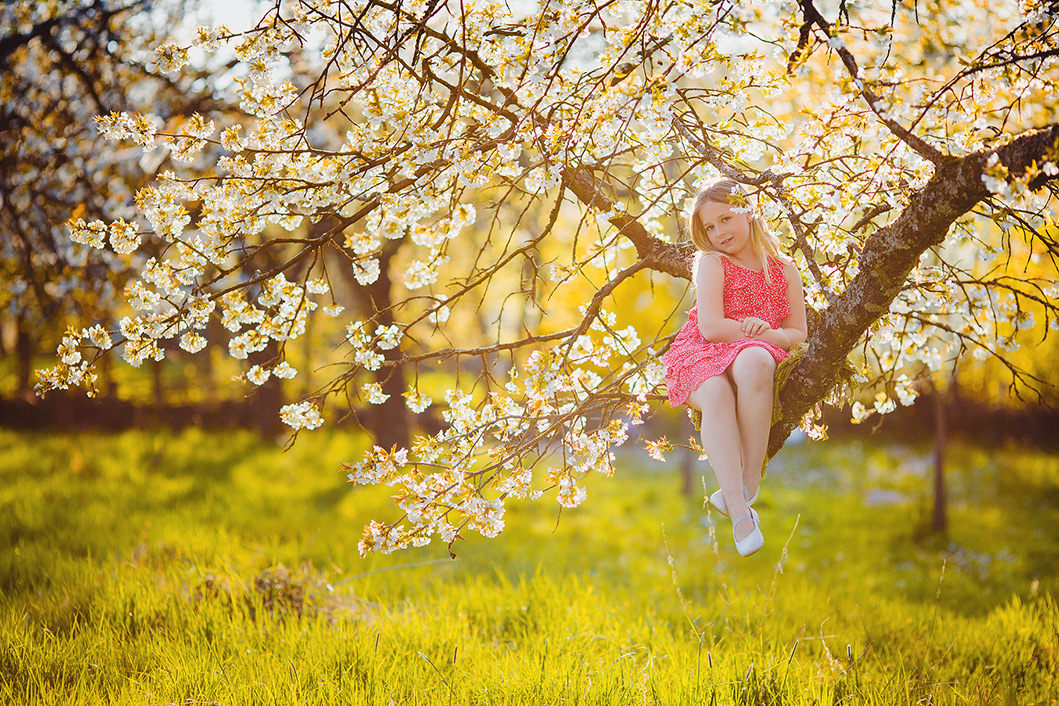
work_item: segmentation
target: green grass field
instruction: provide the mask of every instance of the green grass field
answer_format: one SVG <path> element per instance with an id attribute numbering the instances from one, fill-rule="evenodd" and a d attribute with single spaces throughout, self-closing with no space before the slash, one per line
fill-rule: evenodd
<path id="1" fill-rule="evenodd" d="M 113 437 L 0 434 L 0 704 L 226 704 L 1055 704 L 1059 698 L 1059 456 L 1032 451 L 955 446 L 950 450 L 951 532 L 944 540 L 923 537 L 931 469 L 928 450 L 854 441 L 788 446 L 774 462 L 759 501 L 767 547 L 749 559 L 736 556 L 728 520 L 704 511 L 701 495 L 681 496 L 677 458 L 660 465 L 630 447 L 614 479 L 591 478 L 587 504 L 558 516 L 553 492 L 537 503 L 510 503 L 507 530 L 495 541 L 471 534 L 451 560 L 443 545 L 361 560 L 355 547 L 367 519 L 396 519 L 384 488 L 352 488 L 338 465 L 356 459 L 363 440 L 346 434 L 305 434 L 289 453 L 246 433 L 125 434 Z"/>

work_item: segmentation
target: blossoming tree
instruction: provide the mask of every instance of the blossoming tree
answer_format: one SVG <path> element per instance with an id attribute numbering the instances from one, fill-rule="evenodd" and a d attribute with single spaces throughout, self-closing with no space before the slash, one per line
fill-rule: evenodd
<path id="1" fill-rule="evenodd" d="M 159 114 L 218 109 L 221 104 L 205 91 L 192 89 L 193 75 L 173 78 L 157 74 L 147 66 L 165 19 L 187 3 L 133 1 L 84 3 L 64 0 L 50 3 L 6 3 L 0 6 L 0 68 L 0 204 L 0 232 L 0 267 L 5 285 L 0 290 L 0 305 L 16 323 L 20 386 L 31 393 L 31 356 L 40 344 L 53 348 L 68 324 L 94 320 L 107 325 L 123 285 L 132 272 L 133 251 L 140 242 L 135 224 L 122 225 L 122 218 L 133 220 L 136 212 L 131 196 L 150 178 L 151 164 L 138 164 L 141 153 L 134 147 L 101 151 L 95 137 L 94 115 L 151 106 Z M 88 220 L 101 219 L 116 223 L 110 248 L 96 249 L 71 241 L 64 223 L 75 212 Z"/>
<path id="2" fill-rule="evenodd" d="M 1017 277 L 1022 260 L 1055 256 L 1053 200 L 1059 144 L 1055 105 L 1058 18 L 1052 3 L 945 0 L 875 9 L 767 2 L 542 1 L 538 3 L 348 0 L 277 2 L 251 31 L 235 35 L 224 28 L 202 28 L 194 46 L 164 45 L 156 51 L 159 68 L 179 73 L 195 52 L 233 46 L 243 71 L 234 88 L 246 118 L 220 125 L 202 114 L 166 125 L 148 115 L 108 114 L 98 120 L 105 135 L 149 147 L 159 143 L 189 165 L 138 192 L 139 226 L 73 219 L 71 238 L 101 249 L 132 240 L 161 245 L 125 293 L 136 312 L 122 320 L 116 343 L 131 364 L 163 354 L 158 342 L 173 338 L 192 353 L 207 344 L 200 331 L 216 316 L 230 333 L 227 348 L 237 360 L 279 341 L 273 361 L 246 369 L 251 382 L 295 375 L 284 345 L 303 334 L 310 311 L 344 316 L 334 292 L 392 277 L 388 300 L 373 315 L 348 320 L 340 367 L 315 394 L 282 410 L 293 430 L 317 428 L 333 400 L 385 401 L 378 373 L 395 370 L 411 382 L 402 397 L 413 414 L 441 404 L 445 427 L 404 447 L 376 447 L 348 469 L 351 482 L 392 485 L 403 518 L 365 527 L 361 553 L 424 545 L 435 535 L 450 546 L 468 529 L 491 537 L 502 531 L 507 498 L 536 498 L 552 488 L 565 508 L 583 502 L 585 473 L 613 473 L 613 450 L 663 397 L 661 354 L 684 319 L 677 307 L 654 311 L 650 324 L 635 326 L 617 301 L 629 289 L 660 292 L 687 287 L 690 251 L 679 233 L 679 215 L 700 181 L 722 173 L 748 185 L 755 208 L 774 224 L 803 273 L 813 317 L 809 339 L 781 388 L 782 417 L 772 430 L 773 454 L 799 423 L 813 430 L 822 401 L 838 402 L 859 381 L 879 385 L 878 411 L 915 399 L 912 371 L 924 360 L 932 370 L 967 349 L 1003 356 L 1002 338 L 1027 325 L 1055 329 L 1055 277 Z M 112 335 L 95 329 L 71 332 L 60 348 L 62 362 L 42 374 L 41 391 L 84 383 Z M 420 370 L 453 359 L 467 368 L 436 403 L 418 383 Z M 490 341 L 468 335 L 468 312 L 495 311 L 497 327 Z M 853 381 L 842 376 L 855 349 L 864 363 Z M 991 223 L 1004 229 L 1000 249 L 982 235 Z M 669 441 L 647 441 L 651 454 L 662 455 Z M 270 252 L 272 266 L 254 268 Z"/>

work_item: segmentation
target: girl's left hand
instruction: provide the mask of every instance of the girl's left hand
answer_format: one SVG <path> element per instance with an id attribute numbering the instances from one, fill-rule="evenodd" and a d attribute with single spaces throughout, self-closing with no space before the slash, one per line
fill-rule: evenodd
<path id="1" fill-rule="evenodd" d="M 742 329 L 745 337 L 756 337 L 766 331 L 771 329 L 771 326 L 765 321 L 759 318 L 750 316 L 742 320 Z"/>

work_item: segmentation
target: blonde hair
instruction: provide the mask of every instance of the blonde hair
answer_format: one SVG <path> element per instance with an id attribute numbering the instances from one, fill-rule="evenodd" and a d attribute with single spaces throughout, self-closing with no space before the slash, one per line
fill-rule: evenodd
<path id="1" fill-rule="evenodd" d="M 699 251 L 695 261 L 705 253 L 711 253 L 730 260 L 730 256 L 718 250 L 712 244 L 698 215 L 700 209 L 706 202 L 715 202 L 744 207 L 749 205 L 747 194 L 740 184 L 728 178 L 719 178 L 710 182 L 699 190 L 687 215 L 687 228 L 692 241 Z M 769 229 L 763 218 L 755 213 L 750 213 L 750 242 L 754 252 L 760 260 L 766 281 L 771 282 L 767 257 L 771 256 L 781 262 L 788 262 L 787 258 L 781 254 L 779 240 Z"/>

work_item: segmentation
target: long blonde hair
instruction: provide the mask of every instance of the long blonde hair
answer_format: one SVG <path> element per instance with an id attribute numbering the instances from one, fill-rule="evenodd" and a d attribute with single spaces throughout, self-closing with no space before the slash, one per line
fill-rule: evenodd
<path id="1" fill-rule="evenodd" d="M 730 179 L 721 177 L 710 182 L 698 191 L 687 214 L 687 229 L 694 244 L 700 252 L 696 255 L 696 259 L 705 253 L 712 253 L 731 260 L 729 256 L 713 246 L 698 215 L 700 208 L 707 202 L 726 203 L 735 206 L 745 207 L 749 205 L 747 194 L 740 184 Z M 750 213 L 750 243 L 755 254 L 760 260 L 766 281 L 771 282 L 767 256 L 771 256 L 782 263 L 788 262 L 788 258 L 781 254 L 779 240 L 770 230 L 762 217 L 755 213 Z"/>

